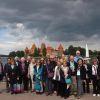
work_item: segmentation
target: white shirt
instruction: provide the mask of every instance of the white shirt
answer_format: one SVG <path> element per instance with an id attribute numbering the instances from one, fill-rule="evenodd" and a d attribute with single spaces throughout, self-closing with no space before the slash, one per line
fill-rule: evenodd
<path id="1" fill-rule="evenodd" d="M 36 69 L 37 67 L 37 74 L 38 72 L 39 66 L 37 65 Z"/>
<path id="2" fill-rule="evenodd" d="M 54 75 L 53 79 L 56 80 L 56 76 L 58 76 L 58 80 L 60 80 L 60 72 L 58 66 L 56 66 L 54 71 Z"/>
<path id="3" fill-rule="evenodd" d="M 29 66 L 29 67 L 28 71 L 30 75 L 33 75 L 34 73 L 34 66 L 36 65 L 31 63 Z"/>
<path id="4" fill-rule="evenodd" d="M 11 65 L 11 68 L 14 69 L 14 65 Z"/>
<path id="5" fill-rule="evenodd" d="M 93 65 L 92 68 L 92 75 L 97 75 L 97 71 L 98 65 Z"/>

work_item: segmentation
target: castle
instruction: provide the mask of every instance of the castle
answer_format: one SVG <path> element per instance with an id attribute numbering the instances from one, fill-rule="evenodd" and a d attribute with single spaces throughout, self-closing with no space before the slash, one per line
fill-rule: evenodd
<path id="1" fill-rule="evenodd" d="M 46 46 L 46 44 L 44 43 L 42 43 L 40 49 L 39 47 L 41 56 L 42 54 L 42 52 L 45 47 L 46 49 L 47 56 L 53 55 L 54 56 L 59 56 L 63 54 L 64 53 L 64 49 L 61 43 L 56 50 L 55 48 L 54 48 L 50 46 Z M 37 48 L 35 44 L 33 42 L 33 46 L 32 44 L 31 48 L 26 47 L 24 51 L 26 55 L 27 54 L 34 54 L 36 48 Z"/>

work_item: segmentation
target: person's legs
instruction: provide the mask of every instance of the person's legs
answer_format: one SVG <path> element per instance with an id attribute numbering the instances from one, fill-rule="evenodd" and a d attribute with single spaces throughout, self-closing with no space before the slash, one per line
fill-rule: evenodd
<path id="1" fill-rule="evenodd" d="M 32 88 L 31 86 L 33 92 L 34 90 L 34 86 L 33 75 L 31 75 L 31 82 Z"/>
<path id="2" fill-rule="evenodd" d="M 52 88 L 53 84 L 52 83 L 52 79 L 49 79 L 49 94 L 52 94 Z"/>
<path id="3" fill-rule="evenodd" d="M 43 93 L 43 85 L 41 80 L 40 83 L 41 88 L 40 93 Z"/>
<path id="4" fill-rule="evenodd" d="M 64 97 L 64 84 L 60 82 L 59 86 L 60 84 L 59 88 L 60 96 L 63 97 Z"/>
<path id="5" fill-rule="evenodd" d="M 57 96 L 61 95 L 60 94 L 61 88 L 60 86 L 60 82 L 58 81 L 56 82 L 56 86 Z"/>
<path id="6" fill-rule="evenodd" d="M 6 91 L 9 92 L 10 87 L 9 86 L 9 82 L 6 76 Z"/>
<path id="7" fill-rule="evenodd" d="M 31 75 L 29 79 L 28 77 L 28 87 L 31 92 L 32 90 L 32 84 Z"/>
<path id="8" fill-rule="evenodd" d="M 97 82 L 97 93 L 99 97 L 100 95 L 100 79 L 98 79 Z"/>
<path id="9" fill-rule="evenodd" d="M 76 76 L 72 76 L 72 80 L 71 89 L 71 94 L 74 95 L 77 93 L 77 85 L 76 80 Z"/>
<path id="10" fill-rule="evenodd" d="M 1 95 L 1 91 L 0 89 L 0 93 Z M 0 81 L 0 83 L 1 83 L 1 82 Z"/>
<path id="11" fill-rule="evenodd" d="M 97 94 L 97 81 L 94 77 L 93 80 L 93 94 Z"/>
<path id="12" fill-rule="evenodd" d="M 83 88 L 82 81 L 80 77 L 81 76 L 77 77 L 77 95 L 79 99 L 80 97 L 81 96 L 83 92 Z"/>
<path id="13" fill-rule="evenodd" d="M 14 92 L 14 84 L 11 78 L 10 81 L 10 90 L 12 95 Z"/>
<path id="14" fill-rule="evenodd" d="M 84 82 L 82 82 L 83 86 L 83 93 L 86 93 L 86 83 Z"/>
<path id="15" fill-rule="evenodd" d="M 28 91 L 28 80 L 26 76 L 23 76 L 24 90 L 27 91 Z"/>
<path id="16" fill-rule="evenodd" d="M 90 93 L 90 89 L 89 82 L 90 84 L 90 79 L 86 79 L 86 83 L 87 93 Z"/>
<path id="17" fill-rule="evenodd" d="M 49 90 L 49 81 L 47 77 L 46 82 L 45 90 L 47 96 L 49 93 L 48 94 Z"/>

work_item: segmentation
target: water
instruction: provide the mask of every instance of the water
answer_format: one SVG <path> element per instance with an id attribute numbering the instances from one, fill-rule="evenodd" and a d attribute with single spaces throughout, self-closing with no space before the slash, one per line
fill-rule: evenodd
<path id="1" fill-rule="evenodd" d="M 9 57 L 0 57 L 3 64 L 4 66 L 7 62 L 7 58 Z"/>

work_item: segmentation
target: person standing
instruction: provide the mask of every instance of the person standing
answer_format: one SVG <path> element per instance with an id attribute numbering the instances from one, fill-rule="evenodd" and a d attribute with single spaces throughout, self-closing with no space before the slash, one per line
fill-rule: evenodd
<path id="1" fill-rule="evenodd" d="M 11 94 L 17 93 L 17 82 L 19 79 L 19 71 L 17 66 L 16 65 L 14 60 L 12 58 L 11 63 L 11 64 L 9 68 L 8 69 L 8 81 L 10 82 Z"/>
<path id="2" fill-rule="evenodd" d="M 77 90 L 76 75 L 77 64 L 74 60 L 74 56 L 71 55 L 69 59 L 68 65 L 71 71 L 72 84 L 71 85 L 71 92 L 74 96 L 76 94 Z"/>
<path id="3" fill-rule="evenodd" d="M 46 89 L 46 96 L 51 95 L 52 95 L 53 91 L 53 79 L 54 73 L 53 68 L 54 70 L 53 66 L 54 67 L 50 61 L 50 59 L 47 59 L 47 63 L 45 69 L 46 67 L 46 84 L 45 89 L 46 87 L 45 91 Z"/>
<path id="4" fill-rule="evenodd" d="M 61 65 L 60 61 L 57 61 L 57 66 L 55 67 L 53 80 L 55 81 L 56 87 L 57 96 L 61 95 L 61 82 L 60 84 L 61 77 L 60 73 Z"/>
<path id="5" fill-rule="evenodd" d="M 78 59 L 81 58 L 82 58 L 79 50 L 76 51 L 76 57 L 75 55 L 74 60 L 77 64 Z"/>
<path id="6" fill-rule="evenodd" d="M 42 79 L 42 75 L 43 69 L 41 65 L 40 60 L 37 60 L 36 65 L 34 67 L 34 79 L 33 77 L 35 84 L 34 85 L 34 89 L 37 94 L 41 94 L 43 92 Z"/>
<path id="7" fill-rule="evenodd" d="M 56 57 L 52 55 L 50 57 L 50 64 L 52 67 L 54 72 L 55 67 L 57 66 Z M 53 92 L 55 92 L 56 88 L 56 84 L 54 80 L 52 80 L 53 90 L 52 88 Z"/>
<path id="8" fill-rule="evenodd" d="M 77 79 L 77 96 L 79 100 L 81 96 L 82 94 L 83 96 L 83 89 L 84 91 L 83 86 L 83 82 L 86 82 L 86 70 L 83 64 L 83 59 L 79 58 L 77 64 L 78 62 L 77 73 L 76 75 Z"/>
<path id="9" fill-rule="evenodd" d="M 83 89 L 84 93 L 90 93 L 90 87 L 89 83 L 91 82 L 92 74 L 92 68 L 91 64 L 88 63 L 88 59 L 86 58 L 84 58 L 84 64 L 86 71 L 86 84 L 85 82 L 83 83 L 84 91 Z"/>
<path id="10" fill-rule="evenodd" d="M 34 71 L 34 67 L 36 64 L 34 57 L 31 61 L 31 63 L 29 65 L 28 72 L 28 76 L 30 79 L 31 91 L 32 92 L 34 92 L 34 83 L 33 79 Z"/>
<path id="11" fill-rule="evenodd" d="M 99 96 L 100 98 L 100 63 L 98 64 L 97 75 L 97 87 L 98 85 L 97 90 L 97 96 Z"/>
<path id="12" fill-rule="evenodd" d="M 9 58 L 8 57 L 7 62 L 4 67 L 4 71 L 6 82 L 6 91 L 9 92 L 10 90 L 10 85 L 8 79 L 8 69 L 10 68 L 11 64 L 11 59 Z"/>
<path id="13" fill-rule="evenodd" d="M 93 59 L 92 71 L 92 75 L 93 89 L 93 96 L 97 96 L 95 95 L 100 96 L 100 74 L 99 70 L 100 72 L 100 67 L 98 63 L 98 60 L 97 59 Z"/>
<path id="14" fill-rule="evenodd" d="M 19 82 L 21 85 L 21 89 L 24 85 L 24 92 L 28 92 L 28 68 L 25 62 L 25 58 L 23 56 L 21 59 L 21 63 L 19 69 L 20 75 Z"/>
<path id="15" fill-rule="evenodd" d="M 65 88 L 64 97 L 65 99 L 69 97 L 70 95 L 70 87 L 72 83 L 71 75 L 71 71 L 69 67 L 70 66 L 68 66 L 66 61 L 64 61 L 62 67 L 61 67 L 64 73 L 65 83 Z"/>
<path id="16" fill-rule="evenodd" d="M 1 62 L 1 57 L 0 59 L 0 81 L 4 80 L 3 79 L 4 74 L 2 61 Z M 1 94 L 1 90 L 0 92 Z"/>

